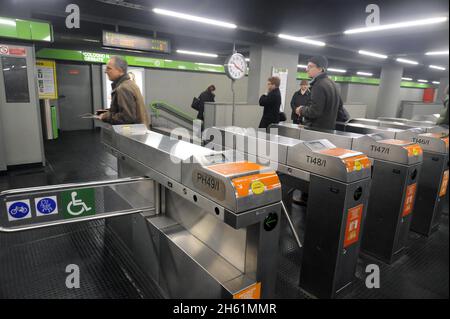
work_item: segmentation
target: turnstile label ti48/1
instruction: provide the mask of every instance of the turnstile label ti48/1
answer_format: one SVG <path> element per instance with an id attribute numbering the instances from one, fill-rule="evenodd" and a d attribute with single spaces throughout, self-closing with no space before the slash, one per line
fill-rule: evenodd
<path id="1" fill-rule="evenodd" d="M 439 194 L 439 197 L 444 197 L 446 195 L 448 186 L 449 178 L 449 170 L 445 170 L 443 176 L 441 186 Z"/>
<path id="2" fill-rule="evenodd" d="M 233 295 L 233 299 L 260 299 L 261 293 L 261 283 L 259 282 L 255 284 L 242 291 L 239 292 Z"/>
<path id="3" fill-rule="evenodd" d="M 363 205 L 361 204 L 348 210 L 347 221 L 344 242 L 344 249 L 357 242 L 358 242 L 359 238 L 362 217 L 363 211 Z"/>
<path id="4" fill-rule="evenodd" d="M 403 208 L 402 217 L 404 217 L 408 215 L 413 211 L 414 201 L 417 189 L 417 183 L 413 183 L 415 184 L 412 184 L 407 187 L 405 199 Z"/>

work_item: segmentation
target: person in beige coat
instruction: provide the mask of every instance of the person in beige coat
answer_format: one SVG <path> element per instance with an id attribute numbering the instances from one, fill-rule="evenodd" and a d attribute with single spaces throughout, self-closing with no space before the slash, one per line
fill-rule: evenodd
<path id="1" fill-rule="evenodd" d="M 150 124 L 143 97 L 137 85 L 130 77 L 127 72 L 128 66 L 126 61 L 122 58 L 118 56 L 112 56 L 109 61 L 106 68 L 106 73 L 110 81 L 112 81 L 112 102 L 109 110 L 98 117 L 103 121 L 114 125 L 131 124 L 145 124 L 148 128 Z"/>

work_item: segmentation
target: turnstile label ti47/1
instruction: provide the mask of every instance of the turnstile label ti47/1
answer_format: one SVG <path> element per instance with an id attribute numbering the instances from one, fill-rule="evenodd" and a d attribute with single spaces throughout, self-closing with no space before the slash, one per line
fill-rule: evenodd
<path id="1" fill-rule="evenodd" d="M 447 171 L 444 171 L 443 177 L 439 194 L 439 197 L 444 197 L 447 193 L 448 184 L 449 180 L 449 170 L 445 170 Z"/>
<path id="2" fill-rule="evenodd" d="M 408 186 L 406 192 L 404 204 L 403 208 L 402 217 L 404 217 L 410 214 L 413 210 L 415 197 L 417 189 L 417 183 L 415 183 Z"/>
<path id="3" fill-rule="evenodd" d="M 363 205 L 361 204 L 348 210 L 347 221 L 344 242 L 344 249 L 357 242 L 358 242 L 359 238 L 360 231 L 363 212 Z"/>

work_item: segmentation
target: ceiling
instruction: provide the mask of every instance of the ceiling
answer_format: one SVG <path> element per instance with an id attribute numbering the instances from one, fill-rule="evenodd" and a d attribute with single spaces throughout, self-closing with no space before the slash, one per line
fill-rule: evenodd
<path id="1" fill-rule="evenodd" d="M 28 17 L 52 21 L 57 41 L 50 46 L 61 48 L 101 49 L 101 33 L 103 29 L 158 37 L 170 39 L 173 49 L 183 49 L 218 53 L 221 57 L 214 59 L 194 58 L 172 54 L 169 58 L 221 64 L 231 51 L 234 43 L 239 51 L 247 55 L 251 45 L 263 45 L 274 46 L 280 50 L 293 49 L 299 51 L 299 63 L 304 64 L 310 55 L 321 54 L 329 57 L 331 67 L 347 69 L 349 75 L 357 71 L 367 71 L 379 76 L 382 60 L 357 54 L 360 49 L 382 53 L 390 56 L 390 58 L 401 57 L 418 61 L 420 66 L 405 66 L 404 76 L 436 81 L 444 76 L 448 76 L 448 56 L 424 56 L 425 51 L 449 50 L 449 22 L 429 26 L 345 36 L 342 31 L 352 28 L 365 26 L 366 13 L 365 8 L 368 3 L 378 4 L 380 8 L 380 23 L 385 24 L 441 16 L 448 16 L 449 6 L 448 0 L 387 0 L 370 2 L 350 0 L 298 0 L 294 1 L 230 0 L 82 0 L 2 0 L 0 14 L 4 16 Z M 158 7 L 231 22 L 239 26 L 234 30 L 224 29 L 157 15 L 150 11 L 153 7 Z M 81 29 L 65 29 L 65 6 L 70 3 L 79 4 L 81 12 Z M 276 37 L 280 33 L 309 37 L 328 43 L 324 48 L 283 40 Z M 439 71 L 428 68 L 429 64 L 444 66 L 447 71 Z"/>

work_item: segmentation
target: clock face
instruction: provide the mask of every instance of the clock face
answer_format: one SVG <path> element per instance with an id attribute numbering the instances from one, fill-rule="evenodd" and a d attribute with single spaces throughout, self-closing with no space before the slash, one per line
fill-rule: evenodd
<path id="1" fill-rule="evenodd" d="M 228 61 L 225 66 L 226 73 L 231 79 L 236 80 L 243 78 L 245 76 L 247 69 L 247 63 L 244 56 L 238 53 L 236 53 L 229 57 Z"/>

